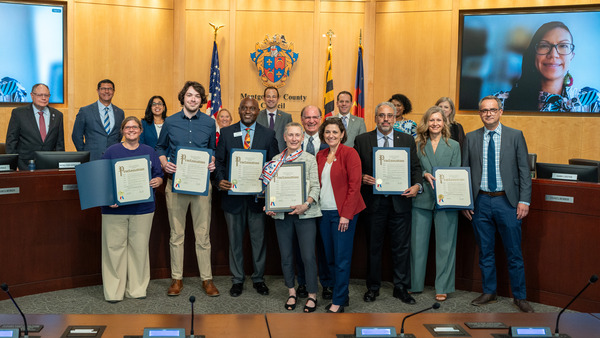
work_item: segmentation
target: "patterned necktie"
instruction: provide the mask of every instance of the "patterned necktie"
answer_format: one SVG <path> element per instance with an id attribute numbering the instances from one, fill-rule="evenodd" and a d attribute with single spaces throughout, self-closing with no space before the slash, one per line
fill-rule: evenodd
<path id="1" fill-rule="evenodd" d="M 274 120 L 274 113 L 269 113 L 270 118 L 269 123 L 269 129 L 273 130 L 274 128 L 275 121 Z"/>
<path id="2" fill-rule="evenodd" d="M 315 155 L 315 150 L 313 142 L 314 138 L 313 136 L 310 136 L 308 140 L 308 141 L 306 149 L 307 152 L 313 155 Z"/>
<path id="3" fill-rule="evenodd" d="M 346 116 L 342 116 L 342 121 L 344 125 L 345 128 L 347 128 L 348 121 L 347 123 L 347 121 L 348 117 Z"/>
<path id="4" fill-rule="evenodd" d="M 246 128 L 245 131 L 246 131 L 246 135 L 244 139 L 244 149 L 250 149 L 251 142 L 250 133 L 250 128 Z"/>
<path id="5" fill-rule="evenodd" d="M 493 139 L 494 131 L 490 131 L 488 135 L 489 135 L 489 141 L 487 158 L 488 186 L 489 190 L 492 192 L 496 191 L 497 186 L 496 177 L 496 172 L 495 149 L 495 143 Z"/>
<path id="6" fill-rule="evenodd" d="M 45 120 L 43 113 L 43 112 L 40 111 L 38 112 L 39 116 L 39 128 L 42 141 L 46 141 L 45 140 L 47 134 Z"/>
<path id="7" fill-rule="evenodd" d="M 104 122 L 103 120 L 105 130 L 107 134 L 110 134 L 111 129 L 109 115 L 109 109 L 110 108 L 106 107 L 104 109 Z"/>
<path id="8" fill-rule="evenodd" d="M 389 138 L 386 134 L 386 136 L 384 136 L 384 143 L 383 147 L 387 147 L 391 146 L 389 144 Z"/>

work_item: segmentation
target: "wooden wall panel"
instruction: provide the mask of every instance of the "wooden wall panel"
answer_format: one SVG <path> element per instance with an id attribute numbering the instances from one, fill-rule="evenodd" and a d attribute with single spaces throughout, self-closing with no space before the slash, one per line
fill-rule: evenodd
<path id="1" fill-rule="evenodd" d="M 399 1 L 381 0 L 377 0 L 377 12 L 389 13 L 394 12 L 419 11 L 433 11 L 448 10 L 452 9 L 453 0 L 433 0 L 427 1 L 409 0 Z"/>

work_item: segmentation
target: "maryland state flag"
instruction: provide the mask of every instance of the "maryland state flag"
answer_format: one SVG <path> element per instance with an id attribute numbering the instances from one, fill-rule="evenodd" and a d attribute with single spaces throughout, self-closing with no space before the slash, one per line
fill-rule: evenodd
<path id="1" fill-rule="evenodd" d="M 332 74 L 332 49 L 331 45 L 328 46 L 326 67 L 325 80 L 324 109 L 324 118 L 326 118 L 333 115 L 334 107 L 333 79 Z"/>
<path id="2" fill-rule="evenodd" d="M 364 118 L 364 80 L 363 57 L 362 59 L 363 50 L 362 45 L 359 45 L 358 54 L 358 60 L 356 78 L 354 94 L 354 100 L 352 110 L 352 114 L 359 117 Z"/>

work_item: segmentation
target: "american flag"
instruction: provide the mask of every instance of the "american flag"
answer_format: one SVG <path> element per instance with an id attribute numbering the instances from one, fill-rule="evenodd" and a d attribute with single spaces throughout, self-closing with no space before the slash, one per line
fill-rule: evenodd
<path id="1" fill-rule="evenodd" d="M 207 114 L 215 119 L 219 111 L 222 107 L 221 98 L 220 69 L 219 64 L 218 51 L 216 41 L 213 41 L 213 51 L 212 55 L 210 75 L 209 94 L 206 113 Z"/>

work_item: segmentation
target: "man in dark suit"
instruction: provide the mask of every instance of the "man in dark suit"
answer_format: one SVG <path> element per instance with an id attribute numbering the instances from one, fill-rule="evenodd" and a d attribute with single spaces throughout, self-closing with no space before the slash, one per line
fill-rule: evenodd
<path id="1" fill-rule="evenodd" d="M 254 271 L 251 277 L 254 287 L 260 295 L 269 295 L 269 290 L 264 281 L 264 275 L 266 255 L 265 237 L 264 232 L 265 227 L 264 198 L 258 198 L 254 195 L 229 195 L 227 191 L 232 189 L 233 185 L 230 181 L 229 172 L 229 162 L 232 149 L 249 149 L 266 150 L 266 161 L 271 160 L 278 152 L 277 141 L 273 130 L 256 123 L 257 116 L 259 112 L 257 100 L 250 98 L 243 98 L 239 107 L 240 122 L 222 129 L 216 152 L 216 162 L 215 179 L 221 192 L 221 202 L 227 225 L 230 245 L 229 252 L 230 269 L 233 276 L 230 296 L 237 297 L 243 292 L 244 270 L 243 240 L 246 227 L 248 227 L 252 248 Z"/>
<path id="2" fill-rule="evenodd" d="M 361 192 L 367 207 L 365 217 L 368 221 L 367 237 L 368 241 L 368 263 L 367 290 L 363 298 L 365 302 L 375 301 L 378 295 L 381 282 L 382 247 L 387 231 L 389 235 L 392 255 L 394 291 L 393 296 L 408 304 L 415 304 L 415 300 L 408 292 L 411 280 L 410 273 L 410 251 L 412 208 L 412 198 L 422 191 L 422 171 L 416 151 L 416 145 L 414 139 L 410 135 L 395 131 L 392 127 L 395 121 L 395 107 L 390 102 L 382 102 L 375 108 L 375 121 L 378 127 L 370 132 L 362 134 L 356 137 L 354 146 L 361 158 L 363 174 Z M 373 187 L 376 183 L 373 170 L 373 147 L 404 147 L 410 149 L 410 179 L 410 187 L 400 194 L 387 195 L 373 194 Z"/>
<path id="3" fill-rule="evenodd" d="M 483 294 L 471 302 L 472 305 L 479 306 L 496 301 L 497 286 L 495 260 L 495 234 L 497 230 L 502 238 L 507 258 L 510 280 L 515 305 L 523 312 L 533 312 L 532 308 L 526 300 L 526 291 L 524 267 L 521 245 L 521 221 L 528 214 L 532 187 L 528 158 L 527 146 L 522 132 L 502 125 L 500 121 L 503 112 L 501 101 L 494 96 L 486 96 L 479 102 L 479 115 L 485 127 L 467 133 L 462 153 L 462 166 L 470 166 L 474 203 L 474 210 L 464 210 L 463 215 L 472 221 L 475 237 L 480 250 L 479 255 L 479 263 L 482 273 Z"/>
<path id="4" fill-rule="evenodd" d="M 266 109 L 261 110 L 257 118 L 257 123 L 270 129 L 275 131 L 279 152 L 281 152 L 287 147 L 283 137 L 285 127 L 292 119 L 291 115 L 277 108 L 279 97 L 278 89 L 274 87 L 267 87 L 264 91 L 264 98 L 266 106 Z"/>
<path id="5" fill-rule="evenodd" d="M 340 117 L 346 129 L 347 140 L 344 144 L 350 147 L 354 147 L 354 141 L 357 136 L 366 132 L 366 127 L 364 119 L 358 116 L 352 115 L 351 111 L 353 102 L 351 93 L 347 91 L 343 91 L 338 94 L 336 104 L 338 108 L 339 114 L 334 116 Z"/>
<path id="6" fill-rule="evenodd" d="M 124 111 L 111 103 L 115 90 L 114 82 L 106 78 L 98 83 L 97 89 L 99 100 L 87 106 L 80 108 L 75 120 L 72 135 L 72 139 L 75 146 L 78 151 L 90 151 L 90 161 L 100 159 L 105 150 L 110 146 L 121 141 L 122 137 L 120 130 L 121 123 L 124 119 Z"/>
<path id="7" fill-rule="evenodd" d="M 64 141 L 63 114 L 59 111 L 48 106 L 50 95 L 49 88 L 44 84 L 39 83 L 33 86 L 31 93 L 32 100 L 32 104 L 14 109 L 12 112 L 7 131 L 6 142 L 6 153 L 15 153 L 19 155 L 19 159 L 18 166 L 19 170 L 27 170 L 29 161 L 33 159 L 35 151 L 65 151 Z"/>

